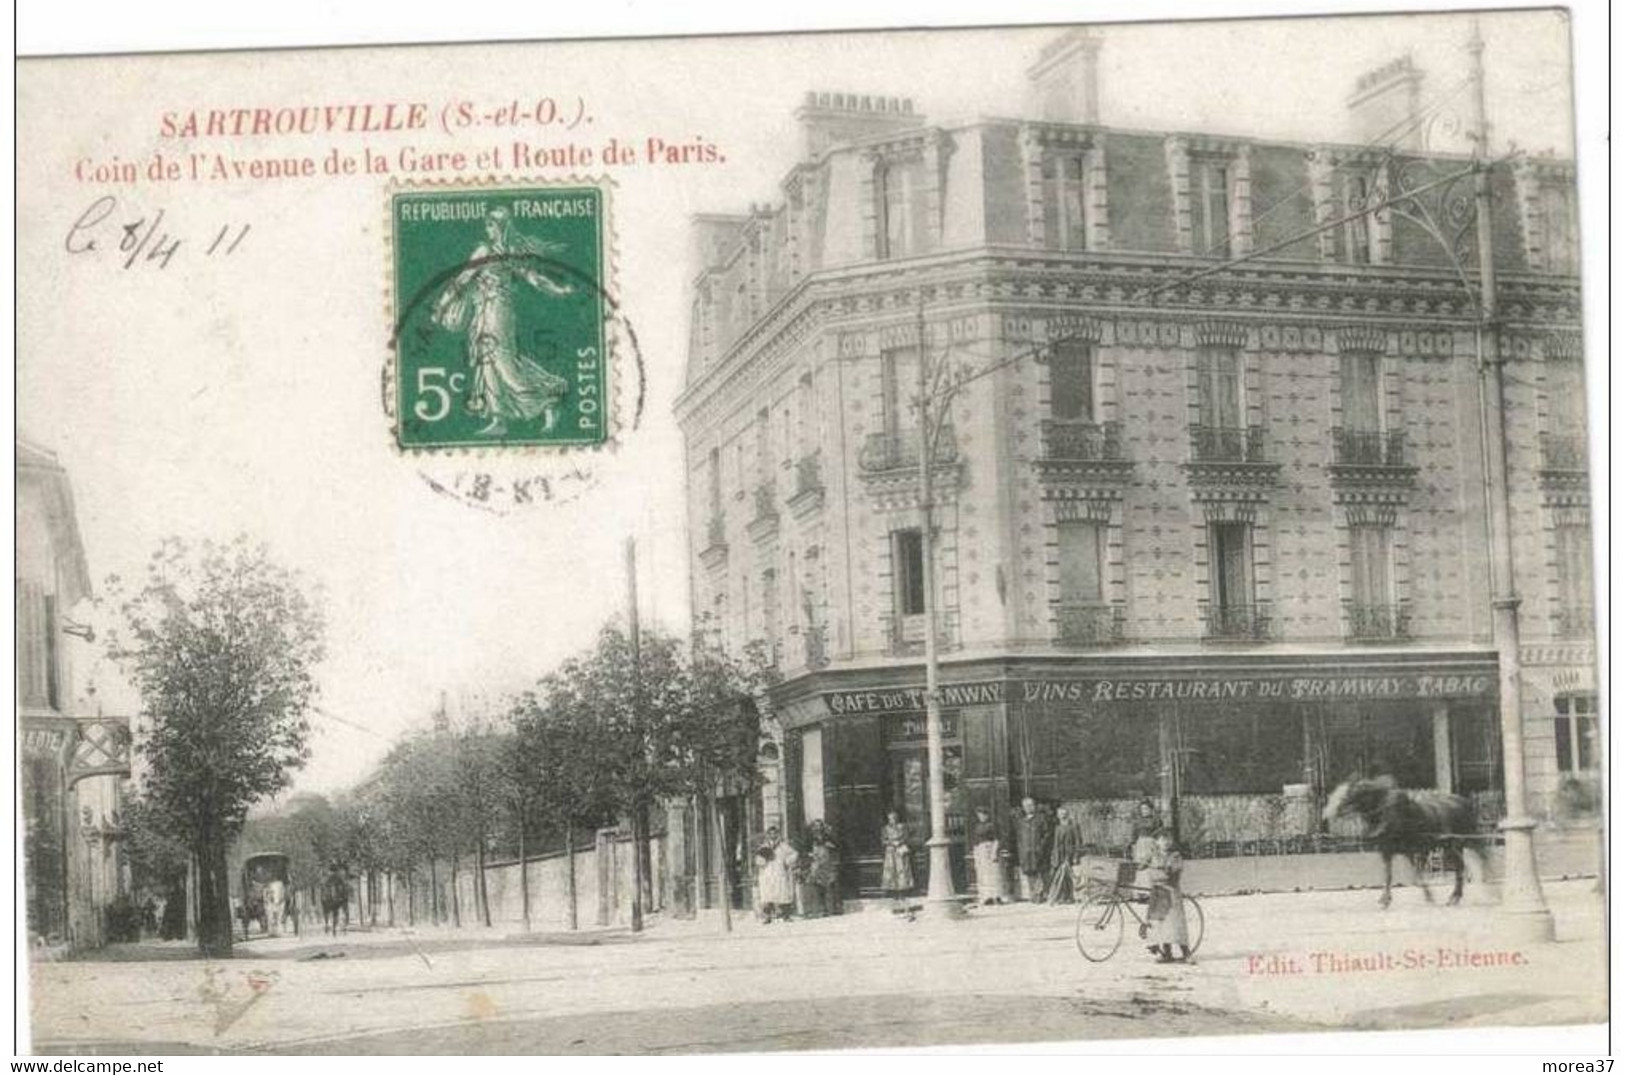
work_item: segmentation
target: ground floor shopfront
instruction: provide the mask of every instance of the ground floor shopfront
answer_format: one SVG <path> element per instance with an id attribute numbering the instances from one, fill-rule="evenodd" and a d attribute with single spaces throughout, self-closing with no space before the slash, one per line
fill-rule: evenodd
<path id="1" fill-rule="evenodd" d="M 1119 855 L 1131 841 L 1134 807 L 1142 797 L 1155 801 L 1193 857 L 1292 852 L 1330 835 L 1320 816 L 1326 792 L 1351 775 L 1391 774 L 1405 787 L 1447 789 L 1476 798 L 1488 828 L 1501 813 L 1496 662 L 1492 651 L 1268 656 L 1256 654 L 988 660 L 945 665 L 943 694 L 944 774 L 956 883 L 964 887 L 964 822 L 977 806 L 987 806 L 1005 828 L 1023 796 L 1070 809 L 1092 854 Z M 774 711 L 783 735 L 763 814 L 778 815 L 793 840 L 821 817 L 841 844 L 843 887 L 852 897 L 878 893 L 881 827 L 894 810 L 913 833 L 919 877 L 923 879 L 929 814 L 923 674 L 917 665 L 857 671 L 826 671 L 786 683 L 774 692 Z"/>

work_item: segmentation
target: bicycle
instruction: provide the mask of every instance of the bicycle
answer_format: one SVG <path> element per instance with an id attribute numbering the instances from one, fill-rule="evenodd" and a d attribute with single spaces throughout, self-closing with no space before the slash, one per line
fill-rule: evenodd
<path id="1" fill-rule="evenodd" d="M 1137 924 L 1136 933 L 1143 937 L 1149 926 L 1149 918 L 1142 916 L 1136 905 L 1149 903 L 1152 889 L 1119 881 L 1113 884 L 1091 878 L 1086 887 L 1088 893 L 1080 906 L 1075 933 L 1076 944 L 1083 957 L 1092 962 L 1103 962 L 1116 953 L 1122 942 L 1127 918 L 1132 917 Z M 1194 955 L 1201 943 L 1205 932 L 1205 917 L 1199 902 L 1192 895 L 1180 894 L 1187 924 L 1189 954 Z"/>

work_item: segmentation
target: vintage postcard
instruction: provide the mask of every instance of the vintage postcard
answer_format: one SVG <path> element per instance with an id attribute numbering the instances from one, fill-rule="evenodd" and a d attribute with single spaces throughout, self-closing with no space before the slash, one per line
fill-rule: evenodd
<path id="1" fill-rule="evenodd" d="M 1604 699 L 1595 639 L 1594 456 L 1585 375 L 1607 344 L 1584 333 L 1571 14 L 1506 11 L 33 58 L 18 63 L 16 574 L 20 1051 L 69 1055 L 723 1053 L 1602 1023 L 1606 1016 Z"/>

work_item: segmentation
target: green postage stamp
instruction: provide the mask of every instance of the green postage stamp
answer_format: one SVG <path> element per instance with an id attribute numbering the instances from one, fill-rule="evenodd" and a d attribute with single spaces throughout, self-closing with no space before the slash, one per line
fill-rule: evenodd
<path id="1" fill-rule="evenodd" d="M 595 446 L 607 440 L 613 411 L 608 365 L 613 303 L 606 293 L 607 191 L 588 182 L 565 185 L 442 187 L 394 192 L 390 206 L 393 247 L 394 358 L 393 403 L 397 444 L 404 450 Z"/>

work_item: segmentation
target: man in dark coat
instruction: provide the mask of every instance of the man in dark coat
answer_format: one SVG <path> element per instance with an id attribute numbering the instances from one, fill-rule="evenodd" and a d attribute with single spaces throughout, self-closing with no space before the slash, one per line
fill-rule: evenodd
<path id="1" fill-rule="evenodd" d="M 1083 857 L 1083 832 L 1076 818 L 1071 817 L 1066 807 L 1062 806 L 1057 808 L 1050 863 L 1051 873 L 1048 895 L 1051 902 L 1068 903 L 1074 902 L 1074 888 L 1072 868 Z"/>
<path id="2" fill-rule="evenodd" d="M 1048 814 L 1039 808 L 1031 796 L 1022 799 L 1021 809 L 1016 818 L 1016 835 L 1018 866 L 1022 876 L 1022 897 L 1035 902 L 1043 902 L 1046 878 L 1048 872 L 1053 829 Z"/>

